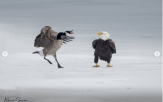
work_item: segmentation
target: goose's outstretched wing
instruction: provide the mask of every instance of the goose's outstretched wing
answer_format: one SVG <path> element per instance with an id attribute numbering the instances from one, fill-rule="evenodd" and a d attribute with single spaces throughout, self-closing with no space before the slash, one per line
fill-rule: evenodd
<path id="1" fill-rule="evenodd" d="M 74 41 L 72 40 L 76 37 L 63 35 L 62 34 L 61 39 L 64 41 L 62 42 L 66 44 L 67 42 Z"/>
<path id="2" fill-rule="evenodd" d="M 51 41 L 55 40 L 58 33 L 53 30 L 52 29 L 50 26 L 46 26 L 41 29 L 41 34 L 40 32 L 41 36 L 41 39 L 47 38 Z"/>
<path id="3" fill-rule="evenodd" d="M 45 47 L 49 44 L 53 42 L 53 41 L 57 39 L 57 35 L 58 33 L 53 30 L 52 29 L 50 26 L 46 26 L 42 28 L 40 33 L 35 39 L 35 41 L 34 46 L 37 47 Z"/>
<path id="4" fill-rule="evenodd" d="M 42 40 L 45 36 L 46 37 L 50 40 L 52 39 L 50 37 L 52 28 L 50 26 L 46 26 L 42 28 L 40 34 L 41 34 L 41 38 Z"/>
<path id="5" fill-rule="evenodd" d="M 50 39 L 49 41 L 49 38 L 45 37 L 41 38 L 41 34 L 39 34 L 35 39 L 34 47 L 44 47 L 44 48 L 53 43 Z M 65 43 L 66 45 L 66 43 L 71 41 L 75 38 L 72 36 L 66 36 L 62 35 L 61 37 L 63 41 L 63 43 Z M 58 40 L 56 38 L 57 34 L 55 34 L 50 37 L 53 38 L 51 37 L 55 38 L 52 40 Z"/>
<path id="6" fill-rule="evenodd" d="M 46 37 L 41 38 L 41 34 L 39 34 L 35 39 L 34 47 L 45 47 L 49 44 L 52 42 Z"/>

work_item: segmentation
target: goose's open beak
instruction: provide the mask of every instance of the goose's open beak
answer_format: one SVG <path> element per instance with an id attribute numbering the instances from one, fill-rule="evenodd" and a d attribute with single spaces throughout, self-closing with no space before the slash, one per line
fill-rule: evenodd
<path id="1" fill-rule="evenodd" d="M 74 34 L 72 29 L 69 34 Z"/>
<path id="2" fill-rule="evenodd" d="M 71 31 L 70 34 L 73 34 L 73 31 Z"/>

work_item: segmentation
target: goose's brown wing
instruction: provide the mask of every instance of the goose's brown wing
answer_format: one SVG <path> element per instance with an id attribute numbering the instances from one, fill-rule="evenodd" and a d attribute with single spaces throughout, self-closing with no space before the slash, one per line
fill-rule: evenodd
<path id="1" fill-rule="evenodd" d="M 53 30 L 52 29 L 50 26 L 46 26 L 42 28 L 40 33 L 35 39 L 34 46 L 37 47 L 45 47 L 51 43 L 55 40 L 57 39 L 57 35 L 58 33 Z"/>
<path id="2" fill-rule="evenodd" d="M 52 41 L 56 39 L 58 33 L 53 30 L 52 29 L 50 26 L 46 26 L 41 29 L 41 34 L 40 32 L 41 36 L 41 39 L 47 38 Z"/>
<path id="3" fill-rule="evenodd" d="M 57 38 L 58 32 L 56 32 L 53 30 L 51 30 L 51 36 L 50 34 L 51 39 L 56 40 Z"/>
<path id="4" fill-rule="evenodd" d="M 50 26 L 46 26 L 42 28 L 40 33 L 41 35 L 41 39 L 45 36 L 49 37 L 50 38 L 52 28 Z"/>
<path id="5" fill-rule="evenodd" d="M 40 34 L 35 38 L 34 47 L 44 47 L 44 48 L 49 44 L 52 42 L 46 37 L 43 37 L 41 40 L 41 34 Z"/>

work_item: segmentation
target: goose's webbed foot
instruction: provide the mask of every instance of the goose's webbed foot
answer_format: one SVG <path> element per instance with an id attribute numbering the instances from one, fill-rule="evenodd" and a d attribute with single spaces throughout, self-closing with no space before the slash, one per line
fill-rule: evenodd
<path id="1" fill-rule="evenodd" d="M 58 64 L 58 68 L 63 68 L 63 67 Z"/>

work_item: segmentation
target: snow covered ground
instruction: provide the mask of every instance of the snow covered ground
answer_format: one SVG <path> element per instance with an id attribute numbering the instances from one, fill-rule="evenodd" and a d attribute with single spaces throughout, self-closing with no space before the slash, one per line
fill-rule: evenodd
<path id="1" fill-rule="evenodd" d="M 0 53 L 5 50 L 9 52 L 9 57 L 4 57 L 0 56 L 0 102 L 4 102 L 5 98 L 14 99 L 18 97 L 24 100 L 29 100 L 26 102 L 162 102 L 162 57 L 154 57 L 154 52 L 158 51 L 162 52 L 161 13 L 161 1 L 157 0 L 156 1 L 150 0 L 128 0 L 124 1 L 116 0 L 87 0 L 83 1 L 67 0 L 60 1 L 42 0 L 43 1 L 35 0 L 21 1 L 17 0 L 11 1 L 5 1 L 1 0 L 0 7 Z M 43 50 L 40 48 L 34 48 L 33 45 L 35 37 L 39 34 L 41 28 L 47 25 L 51 26 L 56 31 L 74 30 L 75 39 L 71 42 L 62 46 L 62 47 L 57 53 L 58 60 L 65 69 L 58 69 L 55 61 L 52 56 L 46 57 L 54 63 L 51 65 L 40 56 L 36 54 L 34 56 L 31 52 Z M 110 32 L 110 37 L 116 44 L 117 50 L 117 54 L 114 54 L 111 62 L 112 68 L 107 68 L 105 61 L 99 61 L 100 68 L 92 68 L 94 59 L 92 45 L 92 41 L 97 38 L 96 33 L 103 30 Z"/>

